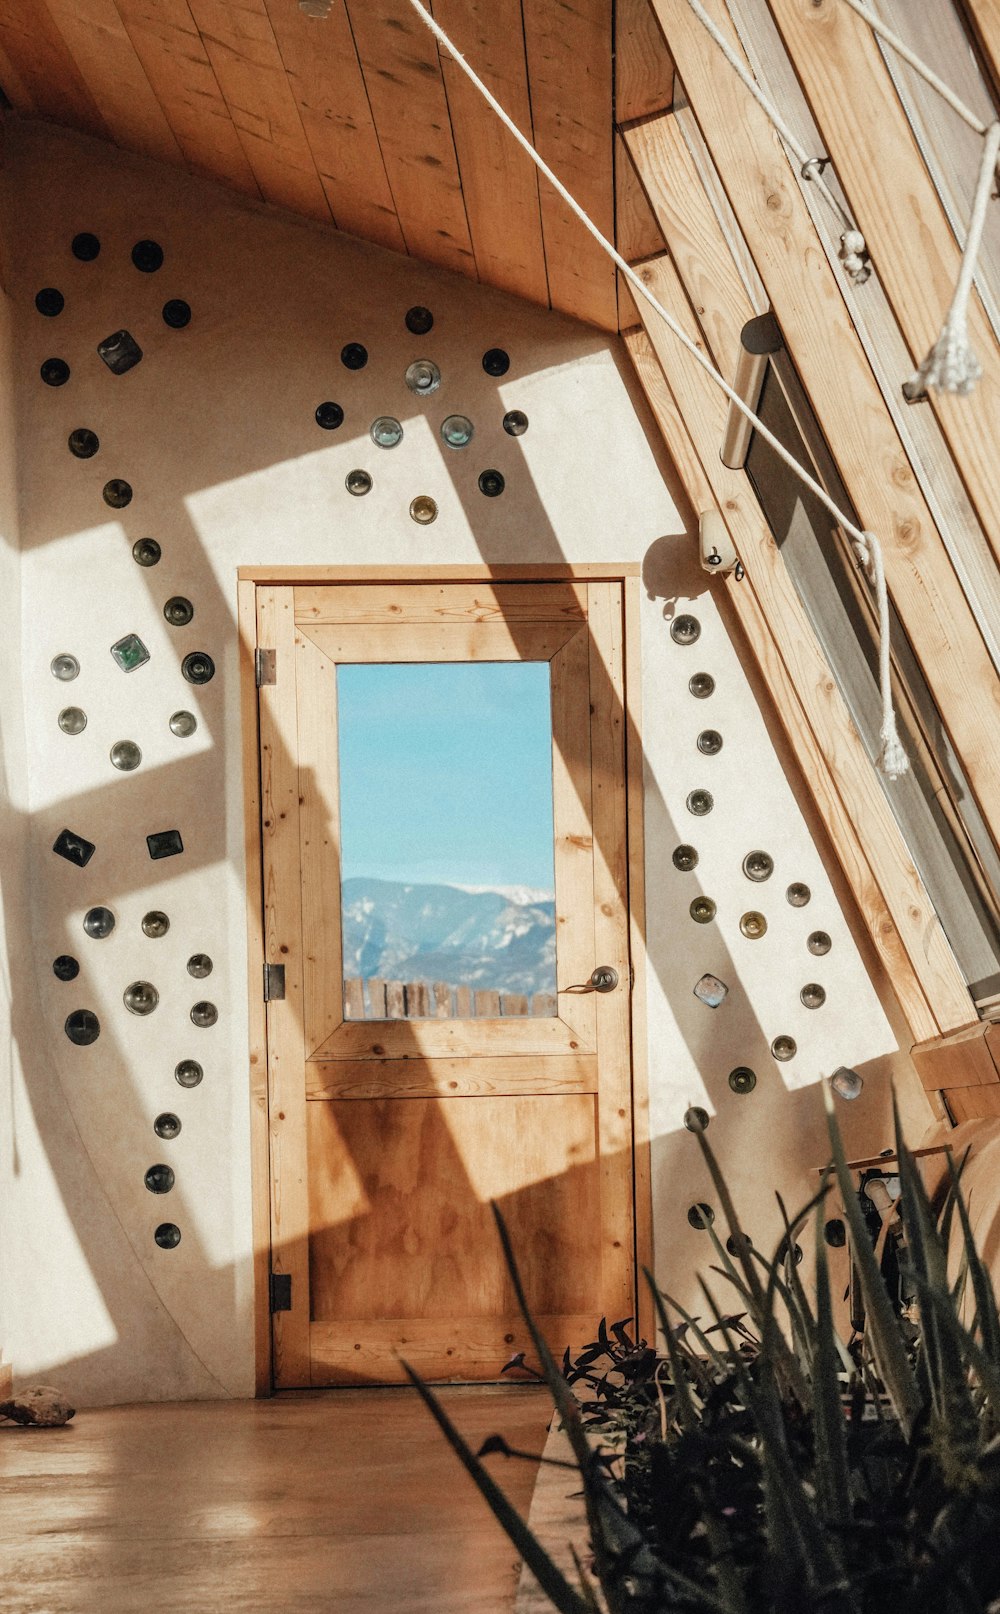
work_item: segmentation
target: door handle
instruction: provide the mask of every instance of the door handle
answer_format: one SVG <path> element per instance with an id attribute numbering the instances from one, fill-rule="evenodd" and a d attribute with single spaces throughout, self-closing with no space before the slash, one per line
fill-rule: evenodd
<path id="1" fill-rule="evenodd" d="M 587 993 L 593 991 L 608 993 L 616 989 L 619 983 L 619 974 L 613 966 L 597 966 L 593 971 L 588 982 L 559 989 L 566 993 Z"/>

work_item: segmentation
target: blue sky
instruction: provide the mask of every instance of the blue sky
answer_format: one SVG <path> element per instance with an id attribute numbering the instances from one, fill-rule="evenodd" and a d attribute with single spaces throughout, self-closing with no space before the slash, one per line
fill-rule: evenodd
<path id="1" fill-rule="evenodd" d="M 548 663 L 503 662 L 440 664 L 349 664 L 337 668 L 343 878 L 366 876 L 417 883 L 438 882 L 467 885 L 524 885 L 549 891 L 553 888 L 550 689 Z"/>

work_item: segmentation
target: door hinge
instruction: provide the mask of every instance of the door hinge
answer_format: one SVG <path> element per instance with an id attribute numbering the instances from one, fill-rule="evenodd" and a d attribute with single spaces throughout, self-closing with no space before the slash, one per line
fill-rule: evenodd
<path id="1" fill-rule="evenodd" d="M 265 1002 L 278 1001 L 285 999 L 285 966 L 281 964 L 264 963 L 264 989 L 263 994 Z"/>
<path id="2" fill-rule="evenodd" d="M 257 648 L 254 653 L 255 665 L 255 678 L 257 687 L 276 684 L 276 649 Z"/>
<path id="3" fill-rule="evenodd" d="M 272 1314 L 279 1312 L 292 1311 L 292 1279 L 290 1274 L 271 1273 L 269 1281 L 270 1303 L 270 1310 Z"/>

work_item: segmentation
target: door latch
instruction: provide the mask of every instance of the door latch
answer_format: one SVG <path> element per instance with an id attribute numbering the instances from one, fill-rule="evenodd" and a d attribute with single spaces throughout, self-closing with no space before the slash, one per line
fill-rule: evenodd
<path id="1" fill-rule="evenodd" d="M 593 971 L 590 978 L 590 985 L 596 992 L 607 993 L 612 991 L 618 986 L 619 978 L 617 970 L 611 966 L 598 966 Z"/>

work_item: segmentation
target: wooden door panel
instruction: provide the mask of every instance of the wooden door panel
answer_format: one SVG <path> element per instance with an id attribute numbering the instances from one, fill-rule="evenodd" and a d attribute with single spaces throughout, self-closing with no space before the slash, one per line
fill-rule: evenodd
<path id="1" fill-rule="evenodd" d="M 314 1386 L 408 1383 L 402 1363 L 407 1360 L 426 1380 L 496 1380 L 499 1368 L 520 1350 L 532 1359 L 533 1347 L 520 1313 L 503 1316 L 422 1320 L 385 1318 L 376 1322 L 314 1323 L 311 1332 L 311 1373 Z M 574 1353 L 594 1337 L 595 1313 L 592 1307 L 577 1315 L 540 1313 L 536 1319 L 552 1349 L 560 1357 L 568 1344 Z"/>
<path id="2" fill-rule="evenodd" d="M 259 691 L 266 958 L 285 967 L 286 998 L 268 1005 L 269 1110 L 271 1135 L 272 1270 L 292 1276 L 292 1309 L 273 1318 L 276 1385 L 400 1381 L 402 1354 L 432 1378 L 495 1378 L 508 1356 L 528 1345 L 499 1247 L 489 1201 L 499 1202 L 511 1231 L 531 1301 L 555 1350 L 584 1343 L 602 1314 L 625 1317 L 634 1311 L 634 1288 L 621 590 L 616 584 L 412 584 L 259 587 L 258 643 L 277 649 L 278 683 Z M 557 1014 L 499 1014 L 484 991 L 477 1018 L 447 1018 L 407 1006 L 408 1019 L 345 1019 L 340 907 L 339 802 L 336 672 L 338 661 L 515 660 L 548 660 L 551 688 Z M 615 967 L 621 986 L 607 996 L 587 989 L 597 964 Z M 353 1014 L 365 1004 L 355 989 Z"/>
<path id="3" fill-rule="evenodd" d="M 541 1069 L 537 1055 L 464 1058 L 412 1058 L 378 1061 L 309 1061 L 306 1073 L 307 1099 L 461 1096 L 492 1096 L 522 1092 L 597 1092 L 598 1065 L 596 1055 L 547 1056 Z"/>
<path id="4" fill-rule="evenodd" d="M 324 1322 L 425 1317 L 493 1317 L 516 1312 L 517 1302 L 498 1242 L 489 1201 L 499 1202 L 514 1242 L 529 1303 L 539 1310 L 576 1313 L 600 1302 L 600 1274 L 593 1261 L 600 1224 L 596 1108 L 592 1094 L 328 1102 L 308 1105 L 310 1200 L 310 1287 L 312 1320 Z"/>

